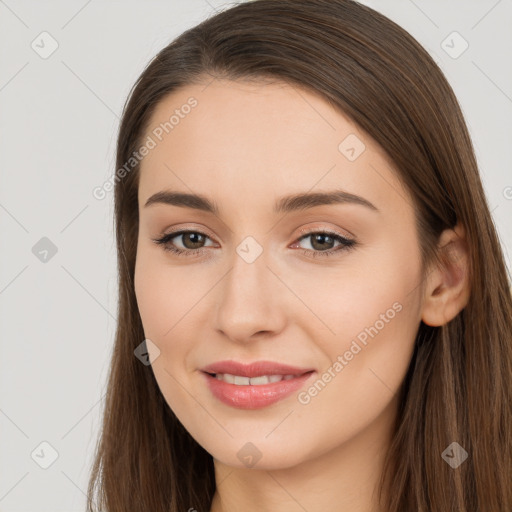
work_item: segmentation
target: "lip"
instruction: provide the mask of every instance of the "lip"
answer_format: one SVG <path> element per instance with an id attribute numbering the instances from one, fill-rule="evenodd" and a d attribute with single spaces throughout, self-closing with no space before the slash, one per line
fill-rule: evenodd
<path id="1" fill-rule="evenodd" d="M 316 373 L 314 369 L 300 368 L 269 361 L 260 361 L 247 365 L 233 361 L 222 361 L 205 367 L 201 371 L 212 394 L 219 400 L 226 405 L 240 409 L 261 409 L 284 399 L 304 386 L 307 381 Z M 298 375 L 295 378 L 262 385 L 237 385 L 224 382 L 211 375 L 213 373 L 227 373 L 247 377 L 256 377 L 264 375 Z"/>
<path id="2" fill-rule="evenodd" d="M 217 362 L 209 365 L 200 370 L 206 373 L 218 373 L 222 374 L 226 373 L 246 377 L 256 377 L 266 375 L 301 375 L 313 371 L 313 368 L 301 368 L 270 361 L 257 361 L 249 364 L 245 364 L 231 360 Z"/>

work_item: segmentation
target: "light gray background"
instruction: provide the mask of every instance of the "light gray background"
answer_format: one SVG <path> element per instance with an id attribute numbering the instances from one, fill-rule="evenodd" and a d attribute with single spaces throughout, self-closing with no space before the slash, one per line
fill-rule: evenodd
<path id="1" fill-rule="evenodd" d="M 117 297 L 112 192 L 102 201 L 94 199 L 92 190 L 114 173 L 114 149 L 120 112 L 130 88 L 148 61 L 174 37 L 229 3 L 211 0 L 123 1 L 0 1 L 0 228 L 1 238 L 0 285 L 1 352 L 0 361 L 0 512 L 31 511 L 44 512 L 83 511 L 90 465 L 99 425 L 115 328 Z M 461 104 L 473 139 L 485 187 L 510 268 L 512 241 L 512 140 L 512 0 L 371 0 L 362 2 L 389 16 L 419 40 L 443 69 Z M 43 263 L 31 250 L 42 237 L 50 239 L 59 251 Z M 49 48 L 49 39 L 42 43 L 39 34 L 45 30 L 58 42 L 58 49 L 45 60 L 31 48 L 32 43 Z M 459 53 L 463 40 L 447 36 L 456 30 L 470 47 L 456 59 L 443 50 L 442 42 Z M 59 455 L 46 470 L 39 465 L 51 462 L 51 448 L 40 443 L 48 442 Z"/>

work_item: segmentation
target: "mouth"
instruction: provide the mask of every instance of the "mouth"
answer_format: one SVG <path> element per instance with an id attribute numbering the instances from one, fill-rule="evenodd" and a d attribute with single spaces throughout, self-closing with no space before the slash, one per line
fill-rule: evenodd
<path id="1" fill-rule="evenodd" d="M 236 377 L 243 377 L 251 379 L 258 377 L 268 377 L 279 376 L 285 378 L 295 377 L 300 376 L 308 372 L 314 371 L 314 368 L 302 368 L 272 361 L 257 361 L 247 364 L 233 360 L 217 361 L 203 368 L 200 370 L 214 376 L 220 375 L 222 376 L 226 375 Z M 238 380 L 241 385 L 246 381 Z"/>
<path id="2" fill-rule="evenodd" d="M 283 400 L 303 388 L 316 372 L 315 370 L 309 370 L 304 372 L 280 374 L 275 373 L 259 375 L 252 377 L 227 373 L 201 372 L 212 395 L 223 404 L 239 409 L 251 410 L 264 408 Z"/>
<path id="3" fill-rule="evenodd" d="M 233 384 L 239 386 L 258 386 L 272 384 L 283 381 L 292 380 L 312 372 L 313 370 L 299 374 L 289 374 L 283 375 L 277 374 L 263 375 L 255 377 L 250 377 L 225 373 L 206 373 L 212 377 L 229 384 Z"/>

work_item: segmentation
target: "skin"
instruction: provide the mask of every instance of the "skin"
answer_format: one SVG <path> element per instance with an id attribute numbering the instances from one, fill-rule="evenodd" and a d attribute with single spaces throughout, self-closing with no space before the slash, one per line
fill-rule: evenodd
<path id="1" fill-rule="evenodd" d="M 407 371 L 420 321 L 439 326 L 454 317 L 467 303 L 467 251 L 462 228 L 444 231 L 439 246 L 449 246 L 453 264 L 434 269 L 423 279 L 412 201 L 383 150 L 364 132 L 316 94 L 281 83 L 254 83 L 217 80 L 186 86 L 163 99 L 153 114 L 146 136 L 193 95 L 199 103 L 142 161 L 138 196 L 140 221 L 135 274 L 135 291 L 145 334 L 160 351 L 151 365 L 165 400 L 191 435 L 214 457 L 217 486 L 211 512 L 258 511 L 286 512 L 331 510 L 369 512 L 378 510 L 374 492 L 382 471 L 383 456 L 391 440 L 397 408 L 397 393 Z M 239 410 L 219 402 L 208 390 L 199 369 L 213 362 L 226 359 L 249 362 L 263 359 L 316 369 L 315 382 L 348 349 L 357 335 L 373 324 L 397 302 L 402 308 L 307 405 L 298 402 L 297 393 L 261 410 Z M 333 204 L 277 215 L 271 211 L 276 198 L 294 193 L 341 189 L 365 198 L 378 208 L 378 212 L 357 204 Z M 162 189 L 198 193 L 209 197 L 219 205 L 219 215 L 163 203 L 144 207 L 148 198 Z M 206 234 L 201 255 L 173 255 L 152 241 L 173 230 L 188 229 Z M 358 242 L 356 247 L 313 259 L 311 252 L 321 252 L 313 237 L 301 234 L 300 228 L 335 231 Z M 253 263 L 247 263 L 235 250 L 248 235 L 254 238 L 264 251 Z M 365 144 L 365 150 L 352 162 L 337 147 L 351 133 Z M 247 467 L 236 455 L 250 441 L 262 454 L 255 466 Z M 177 247 L 190 250 L 202 244 L 179 235 L 172 240 Z M 340 243 L 331 240 L 326 248 L 339 249 Z"/>

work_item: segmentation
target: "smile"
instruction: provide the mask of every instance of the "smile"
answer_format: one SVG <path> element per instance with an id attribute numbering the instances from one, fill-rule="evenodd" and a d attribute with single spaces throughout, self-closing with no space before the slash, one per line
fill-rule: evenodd
<path id="1" fill-rule="evenodd" d="M 283 400 L 304 387 L 306 383 L 317 372 L 311 371 L 300 375 L 263 375 L 255 377 L 248 377 L 229 374 L 211 374 L 202 372 L 207 386 L 214 397 L 225 405 L 240 409 L 260 409 L 271 405 Z"/>
<path id="2" fill-rule="evenodd" d="M 219 373 L 214 375 L 216 379 L 223 381 L 230 384 L 241 385 L 263 385 L 282 381 L 283 380 L 290 380 L 298 376 L 296 375 L 266 375 L 255 377 L 250 378 L 248 377 L 229 374 L 228 373 L 222 374 Z"/>

